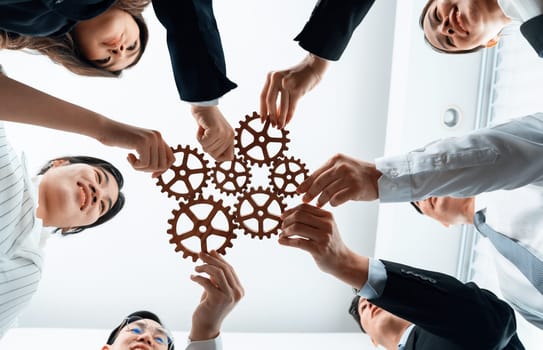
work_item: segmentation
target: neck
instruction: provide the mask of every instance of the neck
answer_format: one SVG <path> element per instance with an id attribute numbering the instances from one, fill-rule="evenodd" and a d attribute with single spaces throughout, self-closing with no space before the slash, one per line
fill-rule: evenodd
<path id="1" fill-rule="evenodd" d="M 47 221 L 47 212 L 45 203 L 45 193 L 43 185 L 41 181 L 38 188 L 38 208 L 37 206 L 36 214 L 37 218 L 41 219 L 44 226 L 48 226 Z"/>
<path id="2" fill-rule="evenodd" d="M 399 342 L 405 331 L 411 324 L 411 323 L 405 320 L 401 319 L 397 319 L 398 322 L 391 324 L 389 330 L 388 335 L 384 337 L 384 339 L 381 345 L 385 347 L 388 350 L 397 350 Z"/>
<path id="3" fill-rule="evenodd" d="M 464 216 L 465 220 L 464 224 L 472 224 L 474 223 L 475 205 L 475 197 L 470 197 L 466 204 L 464 208 Z"/>

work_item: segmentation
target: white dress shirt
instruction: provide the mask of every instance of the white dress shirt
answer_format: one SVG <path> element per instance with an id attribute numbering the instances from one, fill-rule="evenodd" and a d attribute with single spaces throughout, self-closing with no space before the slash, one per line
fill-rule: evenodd
<path id="1" fill-rule="evenodd" d="M 28 304 L 36 291 L 40 280 L 43 261 L 42 245 L 46 236 L 42 231 L 42 225 L 41 220 L 36 218 L 37 198 L 36 188 L 32 183 L 27 173 L 24 161 L 20 159 L 7 140 L 3 123 L 0 121 L 0 338 L 15 322 L 18 315 Z"/>
<path id="2" fill-rule="evenodd" d="M 528 185 L 514 190 L 506 191 L 501 190 L 483 194 L 476 197 L 475 204 L 475 212 L 486 208 L 485 219 L 486 224 L 496 231 L 515 240 L 541 260 L 543 260 L 543 186 Z M 517 312 L 537 327 L 543 329 L 543 296 L 519 270 L 515 265 L 497 251 L 493 249 L 493 255 L 495 262 L 498 282 L 503 298 L 509 302 Z"/>
<path id="3" fill-rule="evenodd" d="M 524 22 L 543 13 L 543 1 L 539 0 L 498 0 L 498 4 L 506 16 L 516 21 Z"/>
<path id="4" fill-rule="evenodd" d="M 402 155 L 375 159 L 377 169 L 383 173 L 378 182 L 380 202 L 403 202 L 419 200 L 432 196 L 443 196 L 466 197 L 500 189 L 513 189 L 530 184 L 543 185 L 543 113 L 538 113 L 533 115 L 520 118 L 489 128 L 480 129 L 461 137 L 449 138 L 434 142 L 424 147 Z"/>

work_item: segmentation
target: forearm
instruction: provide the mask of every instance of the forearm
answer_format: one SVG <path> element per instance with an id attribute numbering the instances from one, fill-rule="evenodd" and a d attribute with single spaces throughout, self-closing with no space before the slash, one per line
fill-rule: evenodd
<path id="1" fill-rule="evenodd" d="M 336 266 L 332 265 L 332 268 L 323 268 L 324 271 L 331 274 L 343 282 L 352 287 L 358 289 L 365 285 L 368 279 L 369 263 L 369 258 L 364 256 L 359 255 L 350 250 L 348 250 L 344 256 L 336 258 Z"/>
<path id="2" fill-rule="evenodd" d="M 377 169 L 383 173 L 378 182 L 381 202 L 397 202 L 417 200 L 433 196 L 445 196 L 466 197 L 489 191 L 500 189 L 512 189 L 529 184 L 543 184 L 543 164 L 540 160 L 543 155 L 543 114 L 521 118 L 492 128 L 481 129 L 462 137 L 446 139 L 432 143 L 423 148 L 398 156 L 381 158 L 376 160 Z"/>
<path id="3" fill-rule="evenodd" d="M 100 140 L 105 129 L 120 124 L 97 113 L 62 100 L 42 92 L 38 90 L 2 75 L 0 75 L 0 119 L 3 120 L 40 126 L 85 135 Z"/>

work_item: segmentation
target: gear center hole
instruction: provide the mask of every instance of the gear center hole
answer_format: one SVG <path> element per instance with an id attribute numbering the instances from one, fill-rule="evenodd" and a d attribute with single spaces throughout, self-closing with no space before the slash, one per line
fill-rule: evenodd
<path id="1" fill-rule="evenodd" d="M 263 135 L 261 135 L 258 137 L 258 141 L 261 143 L 264 143 L 266 139 Z"/>
<path id="2" fill-rule="evenodd" d="M 186 170 L 182 169 L 179 171 L 179 173 L 181 177 L 185 177 L 187 173 Z"/>
<path id="3" fill-rule="evenodd" d="M 198 229 L 199 232 L 202 233 L 202 234 L 207 232 L 207 227 L 204 225 L 200 225 Z"/>
<path id="4" fill-rule="evenodd" d="M 257 216 L 262 217 L 264 215 L 264 211 L 262 210 L 258 210 L 257 212 Z"/>
<path id="5" fill-rule="evenodd" d="M 228 178 L 232 179 L 234 176 L 234 174 L 232 173 L 228 173 L 227 177 L 228 175 Z"/>

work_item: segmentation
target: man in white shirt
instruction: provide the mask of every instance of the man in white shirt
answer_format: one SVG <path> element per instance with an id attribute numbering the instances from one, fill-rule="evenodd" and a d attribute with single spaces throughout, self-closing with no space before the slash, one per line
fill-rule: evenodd
<path id="1" fill-rule="evenodd" d="M 466 198 L 440 197 L 431 197 L 421 201 L 412 202 L 414 206 L 423 214 L 432 218 L 447 226 L 459 224 L 474 224 L 474 213 L 484 210 L 486 224 L 494 230 L 506 236 L 527 249 L 538 258 L 543 261 L 543 199 L 543 188 L 539 186 L 529 185 L 514 190 L 506 191 L 501 190 Z M 543 297 L 541 293 L 508 257 L 494 250 L 497 277 L 502 295 L 524 318 L 537 327 L 543 329 Z"/>
<path id="2" fill-rule="evenodd" d="M 196 267 L 195 272 L 208 274 L 209 278 L 198 275 L 191 276 L 192 280 L 201 285 L 204 289 L 201 301 L 192 316 L 192 325 L 186 350 L 222 350 L 222 344 L 220 330 L 224 319 L 244 295 L 244 290 L 233 268 L 217 252 L 213 251 L 209 254 L 200 253 L 199 258 L 205 263 Z M 174 340 L 169 331 L 165 328 L 157 315 L 148 311 L 137 311 L 127 316 L 111 333 L 101 350 L 174 350 Z"/>
<path id="3" fill-rule="evenodd" d="M 523 35 L 536 51 L 539 56 L 543 56 L 543 2 L 538 0 L 429 0 L 423 9 L 420 19 L 420 24 L 423 30 L 427 42 L 438 51 L 446 53 L 467 53 L 476 51 L 482 48 L 494 46 L 498 42 L 502 29 L 513 21 L 523 23 L 520 28 Z"/>

